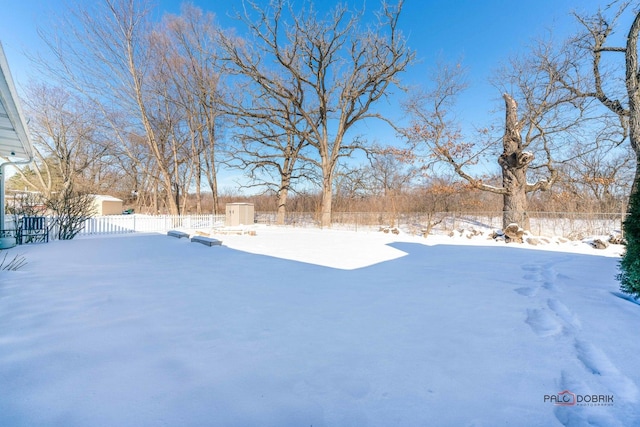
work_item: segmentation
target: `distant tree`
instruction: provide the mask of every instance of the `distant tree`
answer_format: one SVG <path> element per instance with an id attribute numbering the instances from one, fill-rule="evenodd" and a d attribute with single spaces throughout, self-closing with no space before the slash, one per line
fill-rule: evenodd
<path id="1" fill-rule="evenodd" d="M 370 118 L 382 118 L 371 109 L 388 93 L 392 85 L 397 84 L 398 75 L 410 65 L 414 58 L 398 28 L 398 22 L 402 6 L 402 0 L 395 7 L 384 3 L 377 16 L 378 20 L 365 27 L 360 25 L 364 18 L 362 13 L 350 13 L 346 6 L 339 4 L 324 18 L 320 18 L 310 2 L 298 11 L 293 10 L 293 3 L 287 0 L 274 0 L 264 7 L 253 1 L 247 1 L 245 11 L 239 18 L 247 25 L 251 39 L 242 42 L 235 38 L 225 38 L 223 43 L 234 72 L 246 78 L 264 94 L 278 101 L 271 104 L 275 109 L 288 104 L 295 114 L 289 116 L 294 123 L 287 124 L 286 129 L 304 132 L 295 136 L 298 141 L 307 141 L 315 150 L 317 166 L 322 172 L 321 226 L 330 227 L 331 220 L 334 174 L 340 158 L 351 154 L 360 144 L 358 140 L 348 141 L 347 134 L 357 123 Z M 297 124 L 302 119 L 304 126 Z"/>
<path id="2" fill-rule="evenodd" d="M 391 226 L 397 225 L 399 220 L 399 214 L 404 207 L 401 200 L 408 191 L 421 171 L 410 163 L 411 155 L 408 151 L 393 147 L 374 147 L 367 151 L 367 155 L 369 164 L 367 169 L 368 173 L 368 186 L 371 191 L 376 188 L 382 198 L 385 211 L 391 211 L 392 215 Z"/>
<path id="3" fill-rule="evenodd" d="M 368 167 L 367 167 L 371 189 L 376 189 L 381 192 L 384 196 L 388 196 L 394 192 L 400 192 L 409 188 L 415 178 L 425 171 L 415 167 L 411 164 L 412 155 L 409 151 L 394 147 L 383 147 L 375 146 L 367 151 Z"/>
<path id="4" fill-rule="evenodd" d="M 68 186 L 83 187 L 89 191 L 100 189 L 100 182 L 95 182 L 97 174 L 109 175 L 112 171 L 106 171 L 110 162 L 107 146 L 98 125 L 99 121 L 93 108 L 83 100 L 61 87 L 42 83 L 32 83 L 27 87 L 24 105 L 30 119 L 30 128 L 37 160 L 31 166 L 20 169 L 11 184 L 16 190 L 40 191 L 46 198 Z"/>
<path id="5" fill-rule="evenodd" d="M 597 150 L 586 154 L 564 164 L 560 170 L 560 179 L 559 186 L 571 192 L 575 197 L 575 201 L 585 209 L 590 209 L 599 212 L 621 212 L 622 208 L 626 206 L 631 185 L 633 181 L 635 155 L 631 152 L 630 147 L 613 147 L 609 150 Z"/>

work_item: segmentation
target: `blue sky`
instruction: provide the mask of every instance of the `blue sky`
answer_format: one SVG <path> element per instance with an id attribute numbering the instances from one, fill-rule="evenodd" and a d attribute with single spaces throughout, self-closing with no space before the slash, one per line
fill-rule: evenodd
<path id="1" fill-rule="evenodd" d="M 574 11 L 592 13 L 601 5 L 606 5 L 610 0 L 406 0 L 400 23 L 403 33 L 409 37 L 409 44 L 416 52 L 420 62 L 402 77 L 408 85 L 417 85 L 426 82 L 430 70 L 439 58 L 448 61 L 461 60 L 468 69 L 470 86 L 461 102 L 460 116 L 471 126 L 486 126 L 489 119 L 489 112 L 497 110 L 500 118 L 500 93 L 488 83 L 487 79 L 494 70 L 511 55 L 524 49 L 527 43 L 551 29 L 559 38 L 575 32 L 577 25 L 570 13 Z M 33 71 L 25 53 L 44 52 L 44 46 L 37 33 L 37 28 L 50 26 L 52 15 L 64 13 L 64 8 L 47 0 L 0 0 L 0 4 L 4 4 L 0 36 L 18 89 L 27 82 Z M 231 25 L 235 22 L 227 17 L 236 8 L 240 7 L 242 0 L 219 0 L 215 1 L 192 1 L 199 7 L 215 13 L 223 26 Z M 178 13 L 182 1 L 158 1 L 158 18 L 165 12 Z M 364 126 L 362 131 L 377 135 L 371 138 L 394 139 L 392 130 L 381 131 L 376 124 Z M 371 0 L 348 0 L 353 4 L 359 5 L 366 4 L 367 8 L 377 9 L 380 2 Z M 399 109 L 391 106 L 388 115 L 395 119 L 403 115 Z M 319 7 L 329 7 L 336 2 L 315 1 Z M 81 2 L 92 2 L 98 0 L 77 0 Z M 391 142 L 377 140 L 381 143 Z"/>
<path id="2" fill-rule="evenodd" d="M 426 78 L 427 71 L 438 58 L 455 61 L 461 58 L 470 71 L 471 91 L 482 108 L 489 108 L 500 95 L 487 86 L 487 78 L 494 69 L 511 54 L 519 50 L 534 37 L 543 34 L 546 29 L 551 28 L 560 36 L 571 33 L 576 27 L 575 20 L 569 15 L 572 10 L 591 12 L 609 1 L 603 0 L 406 0 L 400 24 L 421 62 L 404 76 L 409 84 L 418 84 Z M 31 67 L 24 52 L 44 52 L 44 47 L 37 33 L 37 28 L 50 26 L 52 14 L 63 13 L 63 8 L 48 0 L 0 0 L 0 4 L 4 3 L 0 39 L 5 49 L 14 78 L 19 86 L 27 82 Z M 193 1 L 202 8 L 214 12 L 223 23 L 232 23 L 226 16 L 241 4 L 241 0 L 223 0 L 219 1 Z M 158 1 L 158 16 L 165 12 L 178 13 L 181 1 Z M 366 0 L 367 8 L 377 9 L 378 1 Z M 330 5 L 335 2 L 316 1 L 320 5 Z M 352 2 L 363 5 L 365 0 Z M 79 0 L 90 2 L 97 0 Z"/>

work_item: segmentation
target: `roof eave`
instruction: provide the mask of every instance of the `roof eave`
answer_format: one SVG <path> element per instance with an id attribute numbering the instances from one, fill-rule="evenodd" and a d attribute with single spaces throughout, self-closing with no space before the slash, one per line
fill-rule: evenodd
<path id="1" fill-rule="evenodd" d="M 18 143 L 15 147 L 15 151 L 0 152 L 0 157 L 12 157 L 10 162 L 24 160 L 29 161 L 33 160 L 33 147 L 17 93 L 9 68 L 7 60 L 1 43 L 0 44 L 0 100 L 5 110 L 12 127 L 11 131 L 15 133 Z"/>

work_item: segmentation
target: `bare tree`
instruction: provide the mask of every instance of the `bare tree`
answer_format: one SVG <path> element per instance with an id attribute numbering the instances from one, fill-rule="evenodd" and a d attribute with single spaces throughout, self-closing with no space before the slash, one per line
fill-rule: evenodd
<path id="1" fill-rule="evenodd" d="M 310 145 L 306 136 L 309 132 L 307 123 L 290 100 L 280 97 L 275 97 L 263 87 L 258 85 L 237 85 L 234 95 L 226 105 L 227 111 L 234 119 L 234 130 L 232 137 L 235 142 L 228 149 L 229 160 L 228 165 L 245 171 L 250 181 L 243 186 L 251 188 L 261 188 L 266 192 L 275 193 L 277 207 L 276 224 L 284 224 L 286 215 L 288 195 L 295 190 L 295 183 L 302 180 L 309 180 L 314 173 L 310 170 L 308 149 Z M 288 84 L 291 90 L 300 91 L 294 96 L 300 99 L 304 98 L 301 88 L 293 82 Z"/>
<path id="2" fill-rule="evenodd" d="M 407 68 L 414 58 L 398 29 L 398 21 L 402 7 L 402 0 L 395 7 L 384 3 L 376 21 L 363 29 L 359 24 L 364 18 L 363 13 L 350 13 L 345 5 L 337 5 L 325 18 L 321 18 L 309 2 L 299 11 L 294 11 L 292 2 L 285 0 L 274 0 L 265 8 L 252 1 L 245 2 L 244 13 L 238 16 L 246 25 L 252 38 L 244 43 L 235 38 L 225 37 L 223 43 L 234 72 L 246 78 L 261 90 L 264 95 L 280 100 L 272 105 L 290 105 L 294 112 L 292 120 L 304 120 L 304 127 L 289 123 L 286 127 L 290 130 L 302 130 L 302 134 L 296 136 L 299 141 L 307 141 L 316 151 L 316 163 L 322 173 L 322 192 L 321 223 L 324 228 L 331 225 L 332 200 L 334 173 L 341 157 L 350 155 L 361 143 L 356 139 L 348 141 L 348 133 L 356 123 L 369 118 L 382 118 L 371 109 L 397 82 L 398 75 Z"/>
<path id="3" fill-rule="evenodd" d="M 625 46 L 609 46 L 610 39 L 619 25 L 620 20 L 631 8 L 631 1 L 612 2 L 605 10 L 600 9 L 594 16 L 574 15 L 585 30 L 572 40 L 572 47 L 582 54 L 583 61 L 577 61 L 571 73 L 558 73 L 565 88 L 577 96 L 596 100 L 617 116 L 622 133 L 621 142 L 627 137 L 640 165 L 640 81 L 638 57 L 638 36 L 640 32 L 640 12 L 636 13 L 627 35 Z M 624 56 L 624 77 L 614 73 L 620 70 L 620 63 L 616 63 L 613 57 L 608 58 L 606 54 L 623 54 L 619 57 Z M 640 169 L 637 168 L 631 192 L 634 195 L 638 190 L 640 175 Z M 620 6 L 609 17 L 607 13 L 616 3 Z"/>
<path id="4" fill-rule="evenodd" d="M 367 151 L 367 155 L 369 163 L 368 172 L 368 179 L 370 188 L 377 188 L 383 201 L 385 212 L 391 208 L 392 218 L 390 226 L 394 226 L 398 224 L 399 217 L 402 207 L 400 199 L 406 194 L 414 180 L 424 171 L 419 168 L 414 167 L 411 162 L 411 152 L 393 147 L 375 147 Z"/>
<path id="5" fill-rule="evenodd" d="M 245 109 L 237 118 L 236 133 L 234 138 L 237 142 L 229 151 L 232 161 L 230 165 L 246 171 L 250 182 L 246 187 L 262 187 L 267 191 L 273 191 L 276 197 L 277 208 L 276 219 L 277 224 L 285 224 L 287 200 L 290 192 L 294 191 L 294 183 L 308 176 L 305 159 L 302 154 L 305 148 L 309 145 L 306 139 L 300 139 L 301 131 L 288 129 L 289 124 L 296 124 L 295 119 L 290 118 L 291 112 L 285 108 L 280 110 L 264 108 L 262 103 L 254 103 L 250 110 Z M 278 110 L 278 115 L 265 115 L 265 111 L 272 113 Z"/>
<path id="6" fill-rule="evenodd" d="M 201 179 L 205 176 L 213 197 L 213 213 L 220 213 L 217 176 L 219 143 L 218 139 L 225 115 L 222 106 L 225 94 L 222 82 L 219 46 L 220 29 L 216 25 L 213 14 L 207 13 L 191 5 L 184 5 L 179 16 L 167 16 L 164 21 L 164 27 L 172 45 L 166 51 L 173 58 L 170 62 L 174 81 L 177 89 L 175 102 L 183 109 L 190 136 L 194 183 L 196 194 L 197 211 L 201 212 Z"/>
<path id="7" fill-rule="evenodd" d="M 27 87 L 25 106 L 31 120 L 30 125 L 34 141 L 37 160 L 31 168 L 17 171 L 21 178 L 22 187 L 26 187 L 33 191 L 38 191 L 47 197 L 68 187 L 84 187 L 88 192 L 100 188 L 90 181 L 98 169 L 109 162 L 106 143 L 102 138 L 95 112 L 85 101 L 59 86 L 33 83 Z"/>
<path id="8" fill-rule="evenodd" d="M 560 172 L 563 176 L 561 185 L 575 195 L 576 201 L 589 210 L 608 213 L 622 211 L 633 180 L 634 155 L 629 146 L 615 147 L 609 150 L 600 150 L 591 152 L 565 164 Z"/>
<path id="9" fill-rule="evenodd" d="M 498 72 L 499 87 L 503 92 L 505 118 L 502 139 L 494 138 L 490 130 L 484 129 L 472 140 L 466 139 L 459 124 L 454 118 L 454 109 L 457 96 L 466 88 L 464 68 L 459 65 L 441 65 L 433 78 L 434 88 L 429 92 L 419 93 L 406 104 L 406 109 L 412 118 L 412 124 L 405 132 L 414 148 L 428 148 L 427 156 L 434 156 L 452 167 L 456 174 L 475 188 L 502 195 L 503 199 L 503 228 L 514 222 L 524 228 L 529 228 L 529 218 L 527 212 L 527 193 L 548 190 L 558 178 L 557 163 L 580 154 L 562 147 L 580 147 L 581 151 L 587 150 L 576 142 L 585 138 L 584 127 L 588 120 L 597 120 L 589 116 L 590 104 L 571 93 L 561 88 L 556 70 L 571 66 L 571 57 L 555 57 L 554 52 L 548 44 L 540 42 L 527 56 L 514 58 Z M 502 176 L 502 185 L 492 185 L 470 172 L 473 166 L 498 150 L 503 151 L 497 156 Z M 516 99 L 520 99 L 522 105 L 520 110 Z M 527 181 L 536 178 L 534 182 Z"/>
<path id="10" fill-rule="evenodd" d="M 425 172 L 422 168 L 416 168 L 412 162 L 412 152 L 395 147 L 381 147 L 377 146 L 367 150 L 368 167 L 370 186 L 381 191 L 383 196 L 388 196 L 394 191 L 399 192 L 407 189 L 416 177 Z"/>
<path id="11" fill-rule="evenodd" d="M 627 243 L 627 249 L 621 263 L 621 272 L 618 277 L 621 282 L 621 289 L 625 292 L 640 296 L 640 266 L 637 261 L 640 254 L 640 64 L 638 60 L 638 41 L 640 33 L 640 11 L 634 8 L 635 2 L 627 1 L 614 1 L 604 9 L 600 9 L 592 16 L 575 15 L 585 31 L 574 39 L 574 45 L 585 54 L 582 58 L 588 58 L 588 63 L 577 62 L 574 74 L 564 75 L 563 84 L 576 95 L 587 98 L 594 99 L 618 117 L 620 125 L 629 141 L 635 156 L 635 173 L 629 197 L 628 213 L 623 226 Z M 626 41 L 619 45 L 612 44 L 611 37 L 620 25 L 620 19 L 628 15 L 633 17 L 627 33 Z M 624 68 L 624 74 L 618 75 L 611 73 L 612 67 L 614 71 Z M 583 73 L 586 66 L 589 73 Z"/>
<path id="12" fill-rule="evenodd" d="M 152 102 L 157 92 L 153 78 L 157 63 L 154 56 L 152 27 L 149 17 L 151 5 L 144 0 L 104 0 L 72 9 L 63 18 L 58 33 L 51 33 L 41 30 L 41 36 L 48 45 L 56 61 L 39 59 L 39 66 L 53 75 L 66 86 L 82 94 L 92 101 L 102 112 L 102 120 L 111 125 L 112 136 L 125 148 L 132 134 L 141 136 L 149 155 L 155 162 L 159 184 L 163 186 L 169 211 L 175 215 L 179 211 L 174 198 L 170 196 L 177 177 L 170 158 L 165 154 L 172 148 L 165 145 L 169 140 L 161 138 L 157 125 L 161 118 L 157 116 L 164 111 Z M 117 123 L 112 122 L 114 105 L 125 112 Z M 161 120 L 165 126 L 170 123 L 171 117 L 165 117 Z"/>

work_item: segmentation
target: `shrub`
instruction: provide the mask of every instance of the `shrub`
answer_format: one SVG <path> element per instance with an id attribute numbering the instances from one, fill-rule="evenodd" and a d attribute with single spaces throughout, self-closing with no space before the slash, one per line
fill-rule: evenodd
<path id="1" fill-rule="evenodd" d="M 640 297 L 640 195 L 639 191 L 634 191 L 630 197 L 628 214 L 624 222 L 623 228 L 627 244 L 626 250 L 620 263 L 620 273 L 617 277 L 621 284 L 621 290 L 626 293 L 632 295 L 637 298 Z"/>
<path id="2" fill-rule="evenodd" d="M 92 216 L 94 212 L 94 196 L 76 192 L 69 188 L 62 191 L 47 201 L 47 207 L 53 214 L 57 232 L 57 238 L 61 240 L 72 240 L 83 228 L 86 220 Z"/>

